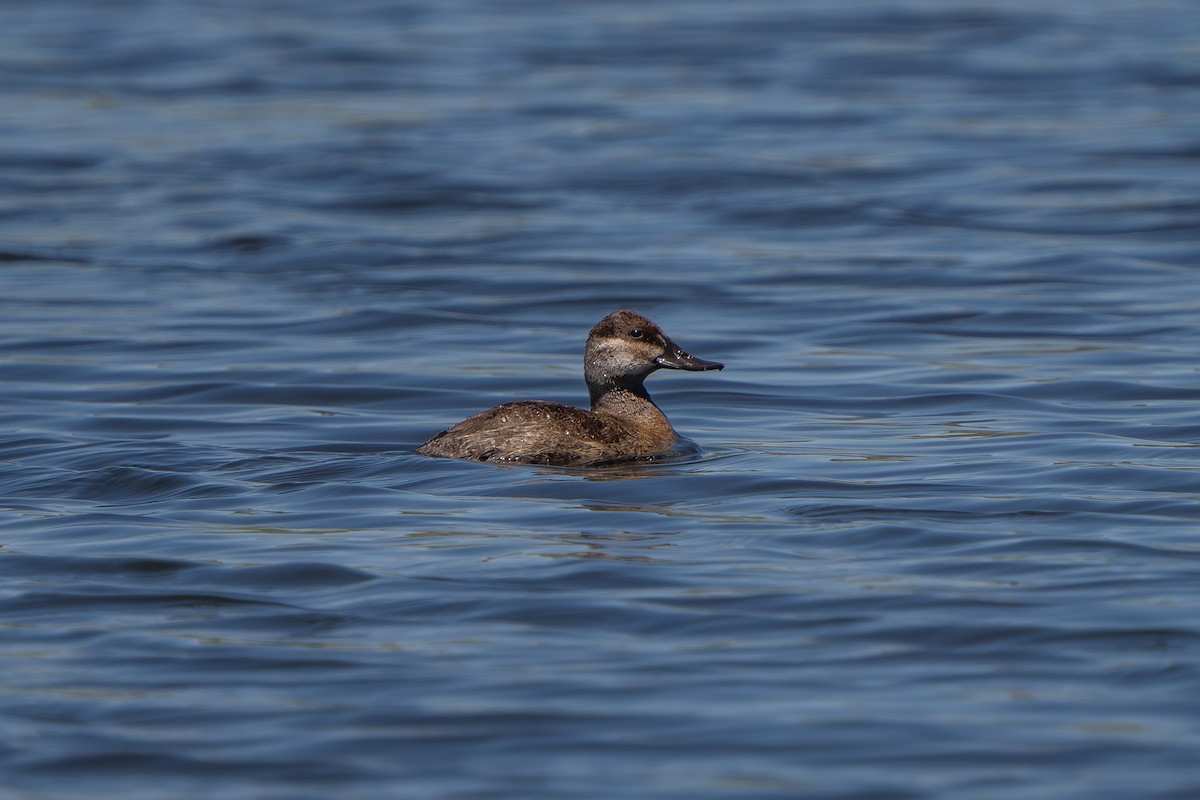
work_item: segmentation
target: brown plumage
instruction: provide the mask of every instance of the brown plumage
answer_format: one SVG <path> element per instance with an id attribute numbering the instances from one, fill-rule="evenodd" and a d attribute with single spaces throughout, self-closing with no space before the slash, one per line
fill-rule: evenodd
<path id="1" fill-rule="evenodd" d="M 681 439 L 642 386 L 645 378 L 660 367 L 693 371 L 721 370 L 722 364 L 693 357 L 673 342 L 656 324 L 634 312 L 621 310 L 605 317 L 591 329 L 585 351 L 585 376 L 591 402 L 590 411 L 547 401 L 508 402 L 477 414 L 436 435 L 416 450 L 425 455 L 504 463 L 575 465 L 666 453 Z"/>

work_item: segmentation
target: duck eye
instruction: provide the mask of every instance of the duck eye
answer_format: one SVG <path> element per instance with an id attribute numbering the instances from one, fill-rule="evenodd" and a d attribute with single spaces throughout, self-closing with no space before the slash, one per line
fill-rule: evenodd
<path id="1" fill-rule="evenodd" d="M 630 331 L 630 337 L 634 339 L 643 339 L 643 331 L 640 329 L 634 329 Z"/>

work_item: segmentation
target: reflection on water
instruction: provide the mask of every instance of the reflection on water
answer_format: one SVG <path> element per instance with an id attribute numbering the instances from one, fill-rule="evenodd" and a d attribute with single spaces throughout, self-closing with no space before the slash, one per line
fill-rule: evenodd
<path id="1" fill-rule="evenodd" d="M 133 4 L 56 1 L 0 7 L 0 98 L 19 113 L 0 128 L 0 591 L 4 787 L 17 797 L 574 798 L 796 798 L 1179 798 L 1196 796 L 1197 591 L 1197 263 L 1195 9 L 1181 0 L 1136 4 L 872 0 L 851 4 L 664 0 L 651 6 L 448 3 Z M 535 398 L 578 404 L 587 396 L 577 366 L 589 325 L 619 307 L 635 307 L 729 368 L 701 385 L 660 372 L 648 388 L 690 445 L 670 458 L 576 469 L 498 466 L 418 457 L 412 448 L 446 423 L 505 401 Z"/>

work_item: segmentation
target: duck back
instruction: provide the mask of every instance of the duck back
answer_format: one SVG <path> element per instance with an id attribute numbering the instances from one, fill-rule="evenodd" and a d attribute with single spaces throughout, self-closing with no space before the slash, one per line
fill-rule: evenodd
<path id="1" fill-rule="evenodd" d="M 613 416 L 546 401 L 523 401 L 500 405 L 477 414 L 434 436 L 416 451 L 424 455 L 506 463 L 520 463 L 546 465 L 576 465 L 623 458 L 650 455 L 668 450 L 680 439 L 660 411 L 661 425 L 638 426 Z"/>

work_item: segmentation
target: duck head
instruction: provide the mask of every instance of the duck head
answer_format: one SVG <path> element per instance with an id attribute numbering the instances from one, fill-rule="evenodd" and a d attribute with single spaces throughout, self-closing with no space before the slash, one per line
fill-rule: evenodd
<path id="1" fill-rule="evenodd" d="M 621 310 L 608 315 L 594 326 L 589 335 L 585 351 L 585 377 L 593 403 L 607 390 L 614 387 L 626 388 L 644 395 L 642 383 L 649 374 L 661 368 L 695 371 L 722 370 L 723 364 L 698 358 L 686 352 L 649 319 L 633 311 Z"/>

